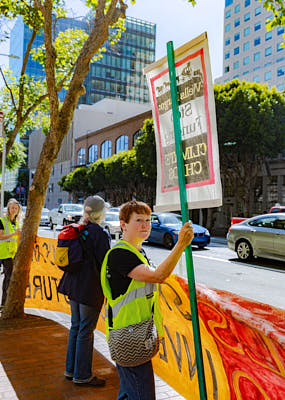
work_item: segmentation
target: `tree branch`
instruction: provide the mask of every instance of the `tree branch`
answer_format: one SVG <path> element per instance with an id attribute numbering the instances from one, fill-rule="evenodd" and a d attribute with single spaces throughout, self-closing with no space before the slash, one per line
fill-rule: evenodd
<path id="1" fill-rule="evenodd" d="M 23 93 L 24 83 L 23 76 L 24 76 L 28 60 L 32 46 L 33 42 L 35 38 L 36 34 L 35 30 L 33 30 L 32 33 L 31 37 L 28 44 L 25 54 L 22 66 L 20 78 L 19 93 L 19 100 L 18 113 L 22 113 L 21 112 L 23 105 L 24 98 Z"/>
<path id="2" fill-rule="evenodd" d="M 1 75 L 2 77 L 6 87 L 10 93 L 11 98 L 15 111 L 16 113 L 17 111 L 17 109 L 14 98 L 13 93 L 6 79 L 2 69 L 0 65 L 0 69 Z"/>

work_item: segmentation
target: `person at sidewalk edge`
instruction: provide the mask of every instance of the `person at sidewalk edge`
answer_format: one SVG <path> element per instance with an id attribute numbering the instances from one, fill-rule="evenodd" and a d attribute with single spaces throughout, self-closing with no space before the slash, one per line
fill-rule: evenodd
<path id="1" fill-rule="evenodd" d="M 1 218 L 0 219 L 0 259 L 2 263 L 3 267 L 4 278 L 2 288 L 2 295 L 1 306 L 4 306 L 11 277 L 13 269 L 13 261 L 17 251 L 18 243 L 18 237 L 20 233 L 19 224 L 19 220 L 21 209 L 20 205 L 16 199 L 10 198 L 7 204 L 7 215 Z"/>
<path id="2" fill-rule="evenodd" d="M 150 263 L 142 247 L 142 243 L 148 238 L 151 228 L 151 210 L 147 204 L 137 201 L 131 201 L 124 204 L 120 210 L 120 223 L 123 237 L 106 255 L 103 262 L 101 273 L 101 281 L 104 295 L 107 299 L 106 336 L 108 341 L 110 329 L 118 329 L 147 320 L 153 315 L 154 322 L 159 336 L 163 336 L 161 312 L 159 308 L 157 284 L 162 283 L 172 272 L 184 250 L 192 241 L 194 235 L 191 221 L 187 223 L 181 229 L 177 243 L 167 258 L 154 269 L 150 269 Z M 152 362 L 148 361 L 142 365 L 127 367 L 116 364 L 120 380 L 119 392 L 116 400 L 155 400 L 155 389 Z M 152 283 L 153 291 L 146 296 L 141 289 L 143 281 L 149 287 Z M 134 290 L 132 297 L 130 290 Z"/>
<path id="3" fill-rule="evenodd" d="M 110 248 L 111 239 L 108 232 L 98 225 L 104 218 L 106 208 L 106 204 L 100 196 L 88 196 L 84 203 L 83 220 L 80 222 L 85 224 L 88 234 L 86 238 L 86 259 L 83 267 L 77 272 L 64 272 L 63 276 L 58 287 L 58 292 L 68 296 L 70 301 L 71 313 L 71 325 L 68 342 L 66 360 L 65 374 L 66 379 L 72 380 L 76 385 L 84 385 L 96 387 L 105 385 L 105 380 L 92 375 L 93 342 L 94 338 L 93 332 L 96 327 L 99 316 L 103 303 L 104 298 L 100 282 L 100 274 L 102 262 L 106 253 Z"/>

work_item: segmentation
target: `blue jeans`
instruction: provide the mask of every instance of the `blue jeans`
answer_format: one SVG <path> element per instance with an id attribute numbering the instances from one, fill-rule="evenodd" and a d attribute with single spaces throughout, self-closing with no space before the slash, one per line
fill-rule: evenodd
<path id="1" fill-rule="evenodd" d="M 71 300 L 70 299 L 71 313 L 71 327 L 69 333 L 66 361 L 66 366 L 65 377 L 73 377 L 73 381 L 76 383 L 85 383 L 91 380 L 92 376 L 93 341 L 94 340 L 94 336 L 93 332 L 96 326 L 100 311 L 93 307 L 77 303 Z"/>
<path id="2" fill-rule="evenodd" d="M 134 367 L 123 367 L 117 364 L 116 364 L 120 380 L 119 392 L 118 395 L 117 400 L 155 400 L 155 388 L 153 370 L 151 360 L 150 362 Z"/>

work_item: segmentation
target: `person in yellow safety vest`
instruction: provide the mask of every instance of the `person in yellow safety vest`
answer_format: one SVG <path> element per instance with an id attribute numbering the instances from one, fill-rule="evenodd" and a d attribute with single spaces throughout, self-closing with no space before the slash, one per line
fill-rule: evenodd
<path id="1" fill-rule="evenodd" d="M 120 224 L 122 232 L 122 238 L 106 255 L 103 262 L 101 272 L 101 281 L 103 292 L 107 300 L 106 305 L 106 316 L 105 320 L 107 341 L 109 329 L 117 329 L 149 319 L 152 315 L 159 335 L 163 336 L 161 312 L 159 308 L 157 284 L 162 283 L 172 272 L 186 247 L 190 244 L 194 236 L 192 223 L 188 222 L 182 227 L 176 244 L 164 261 L 160 263 L 156 269 L 150 268 L 150 263 L 142 247 L 142 243 L 148 238 L 151 230 L 151 209 L 147 204 L 137 201 L 131 201 L 124 204 L 120 210 Z M 119 392 L 116 400 L 155 400 L 155 390 L 153 370 L 151 360 L 143 364 L 133 367 L 126 367 L 116 364 L 120 380 Z M 152 285 L 152 294 L 148 291 Z"/>
<path id="2" fill-rule="evenodd" d="M 0 219 L 0 259 L 2 263 L 4 270 L 4 278 L 2 288 L 2 295 L 1 306 L 5 305 L 9 284 L 13 269 L 13 260 L 17 251 L 18 243 L 18 235 L 20 234 L 19 223 L 19 216 L 21 209 L 20 205 L 16 199 L 12 198 L 7 202 L 7 215 L 1 218 Z"/>

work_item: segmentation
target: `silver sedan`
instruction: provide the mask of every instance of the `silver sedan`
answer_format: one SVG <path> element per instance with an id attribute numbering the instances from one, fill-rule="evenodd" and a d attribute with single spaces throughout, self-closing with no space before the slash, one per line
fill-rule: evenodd
<path id="1" fill-rule="evenodd" d="M 266 214 L 257 216 L 231 226 L 227 235 L 227 243 L 229 248 L 237 253 L 238 257 L 243 260 L 249 260 L 255 257 L 261 257 L 285 261 L 285 213 L 276 213 L 274 214 Z"/>

